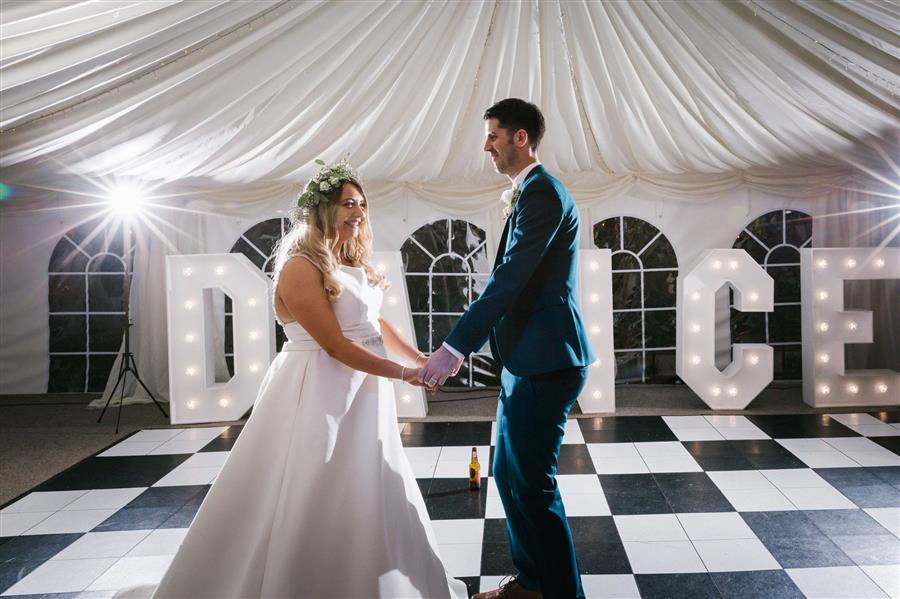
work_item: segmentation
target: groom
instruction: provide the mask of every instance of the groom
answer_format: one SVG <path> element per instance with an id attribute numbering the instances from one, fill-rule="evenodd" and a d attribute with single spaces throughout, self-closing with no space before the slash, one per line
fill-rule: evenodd
<path id="1" fill-rule="evenodd" d="M 538 161 L 535 153 L 546 128 L 538 106 L 513 97 L 496 103 L 484 112 L 486 138 L 483 149 L 490 154 L 496 172 L 506 175 L 513 185 L 509 214 L 498 247 L 493 272 L 479 298 L 471 304 L 449 336 L 420 372 L 420 382 L 430 387 L 440 385 L 459 368 L 465 356 L 479 349 L 489 339 L 493 356 L 502 365 L 497 420 L 497 437 L 492 473 L 505 510 L 512 557 L 518 572 L 514 580 L 495 590 L 478 594 L 472 599 L 584 598 L 573 542 L 555 477 L 566 417 L 586 382 L 586 368 L 595 358 L 587 338 L 577 296 L 577 258 L 580 222 L 575 204 L 563 184 L 549 174 Z"/>

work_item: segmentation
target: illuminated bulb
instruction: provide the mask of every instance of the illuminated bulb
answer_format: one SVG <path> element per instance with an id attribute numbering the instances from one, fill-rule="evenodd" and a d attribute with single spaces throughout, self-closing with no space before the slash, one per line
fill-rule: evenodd
<path id="1" fill-rule="evenodd" d="M 250 372 L 255 373 L 259 372 L 260 368 L 259 364 L 257 363 L 252 363 L 249 367 Z"/>
<path id="2" fill-rule="evenodd" d="M 186 375 L 189 376 L 194 376 L 196 373 L 196 369 L 193 367 L 188 367 L 185 371 Z"/>
<path id="3" fill-rule="evenodd" d="M 818 292 L 818 299 L 823 301 L 827 299 L 828 299 L 829 295 L 825 290 Z"/>
<path id="4" fill-rule="evenodd" d="M 722 263 L 720 260 L 716 260 L 711 263 L 711 266 L 714 270 L 718 270 L 722 268 Z"/>
<path id="5" fill-rule="evenodd" d="M 220 266 L 222 265 L 215 267 L 215 272 L 217 275 L 221 275 L 224 274 L 225 270 L 224 266 Z"/>
<path id="6" fill-rule="evenodd" d="M 757 302 L 759 298 L 759 294 L 755 292 L 751 292 L 750 294 L 749 292 L 748 299 L 752 302 Z"/>
<path id="7" fill-rule="evenodd" d="M 595 325 L 591 327 L 591 330 L 592 334 L 596 335 L 600 333 L 601 331 L 600 327 L 596 325 Z"/>
<path id="8" fill-rule="evenodd" d="M 848 393 L 853 394 L 854 394 L 858 393 L 859 389 L 858 385 L 854 383 L 849 383 L 846 388 Z"/>
<path id="9" fill-rule="evenodd" d="M 602 391 L 598 390 L 595 389 L 592 394 L 593 398 L 598 400 L 601 399 L 602 395 Z"/>
<path id="10" fill-rule="evenodd" d="M 730 270 L 735 270 L 739 267 L 739 263 L 735 260 L 731 260 L 728 265 Z"/>
<path id="11" fill-rule="evenodd" d="M 184 276 L 187 277 L 191 276 L 192 272 L 192 269 L 190 268 L 184 268 L 183 271 L 182 270 Z"/>
<path id="12" fill-rule="evenodd" d="M 854 321 L 849 321 L 847 324 L 847 328 L 852 331 L 856 330 L 858 327 L 857 323 Z"/>
<path id="13" fill-rule="evenodd" d="M 882 382 L 876 384 L 875 389 L 878 393 L 886 393 L 888 390 L 888 385 Z"/>
<path id="14" fill-rule="evenodd" d="M 403 394 L 401 397 L 402 401 L 407 404 L 411 403 L 412 399 L 410 395 L 408 394 Z"/>
<path id="15" fill-rule="evenodd" d="M 598 294 L 594 293 L 592 293 L 589 297 L 590 301 L 593 303 L 594 303 L 598 302 L 600 298 Z"/>
<path id="16" fill-rule="evenodd" d="M 194 400 L 189 400 L 186 404 L 187 408 L 190 409 L 195 409 L 197 406 L 197 402 Z"/>
<path id="17" fill-rule="evenodd" d="M 822 384 L 824 385 L 820 385 L 819 390 L 820 394 L 824 395 L 828 395 L 830 392 L 830 388 L 828 385 Z"/>
<path id="18" fill-rule="evenodd" d="M 256 331 L 251 331 L 248 336 L 250 340 L 257 340 L 259 337 L 259 333 Z"/>
<path id="19" fill-rule="evenodd" d="M 589 263 L 589 266 L 590 270 L 594 271 L 598 270 L 599 266 L 599 263 L 595 261 L 593 261 Z"/>
<path id="20" fill-rule="evenodd" d="M 701 357 L 698 355 L 693 355 L 690 360 L 692 364 L 697 365 L 701 363 Z"/>
<path id="21" fill-rule="evenodd" d="M 749 361 L 752 365 L 756 365 L 759 363 L 760 359 L 758 355 L 754 354 L 750 354 L 749 357 Z"/>
<path id="22" fill-rule="evenodd" d="M 821 322 L 818 326 L 819 330 L 822 332 L 826 332 L 829 330 L 829 326 L 827 322 Z"/>
<path id="23" fill-rule="evenodd" d="M 735 387 L 730 387 L 728 390 L 728 394 L 733 397 L 737 396 L 738 394 L 738 389 Z"/>
<path id="24" fill-rule="evenodd" d="M 828 363 L 830 361 L 830 357 L 827 353 L 823 353 L 818 355 L 818 358 L 820 362 L 824 363 Z"/>
<path id="25" fill-rule="evenodd" d="M 821 258 L 816 261 L 816 266 L 820 269 L 825 269 L 828 265 L 828 261 L 823 258 Z"/>
<path id="26" fill-rule="evenodd" d="M 190 334 L 190 333 L 185 335 L 184 340 L 187 343 L 192 343 L 195 339 L 195 338 L 194 334 Z"/>
<path id="27" fill-rule="evenodd" d="M 218 404 L 220 407 L 226 407 L 230 404 L 230 400 L 226 397 L 223 397 L 219 399 Z"/>
<path id="28" fill-rule="evenodd" d="M 250 307 L 254 307 L 257 305 L 257 301 L 256 298 L 250 298 L 247 302 L 248 306 Z"/>
<path id="29" fill-rule="evenodd" d="M 690 329 L 692 333 L 698 333 L 702 330 L 701 329 L 700 325 L 698 323 L 694 323 L 690 325 Z"/>
<path id="30" fill-rule="evenodd" d="M 711 390 L 710 390 L 712 395 L 718 397 L 721 393 L 721 389 L 716 386 L 711 388 Z"/>
<path id="31" fill-rule="evenodd" d="M 848 268 L 852 268 L 856 266 L 857 263 L 855 259 L 851 258 L 848 258 L 845 263 Z"/>
<path id="32" fill-rule="evenodd" d="M 882 258 L 878 258 L 874 260 L 874 265 L 876 268 L 880 268 L 884 267 L 885 263 L 884 259 Z"/>
<path id="33" fill-rule="evenodd" d="M 393 305 L 397 304 L 397 297 L 392 295 L 393 296 L 389 296 L 388 299 L 389 304 Z"/>
<path id="34" fill-rule="evenodd" d="M 691 293 L 691 296 L 690 296 L 693 301 L 698 301 L 701 299 L 701 295 L 700 293 L 695 291 L 696 292 Z"/>
<path id="35" fill-rule="evenodd" d="M 186 300 L 184 304 L 185 309 L 189 310 L 193 309 L 195 304 L 192 300 Z"/>

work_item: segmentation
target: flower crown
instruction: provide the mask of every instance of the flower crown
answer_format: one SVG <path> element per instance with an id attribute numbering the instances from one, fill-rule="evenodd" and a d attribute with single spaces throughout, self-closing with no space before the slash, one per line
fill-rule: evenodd
<path id="1" fill-rule="evenodd" d="M 360 184 L 359 174 L 349 165 L 348 157 L 344 157 L 336 163 L 328 166 L 322 159 L 316 159 L 315 163 L 322 167 L 318 174 L 309 180 L 304 191 L 297 199 L 297 207 L 302 210 L 308 210 L 316 206 L 321 202 L 327 202 L 331 199 L 327 194 L 339 189 L 346 183 Z"/>

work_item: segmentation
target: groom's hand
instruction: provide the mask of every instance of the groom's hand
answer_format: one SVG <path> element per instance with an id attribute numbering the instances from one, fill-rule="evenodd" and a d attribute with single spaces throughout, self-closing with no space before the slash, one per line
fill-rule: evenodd
<path id="1" fill-rule="evenodd" d="M 457 373 L 461 365 L 463 360 L 454 356 L 447 349 L 442 346 L 431 355 L 424 367 L 420 369 L 418 376 L 420 382 L 431 389 L 436 389 L 436 387 L 443 385 L 448 377 Z"/>

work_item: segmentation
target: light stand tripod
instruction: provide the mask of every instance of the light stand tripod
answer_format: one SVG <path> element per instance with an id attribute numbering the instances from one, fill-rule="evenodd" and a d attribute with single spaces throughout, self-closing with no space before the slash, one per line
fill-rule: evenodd
<path id="1" fill-rule="evenodd" d="M 131 223 L 126 219 L 123 225 L 124 232 L 125 264 L 125 273 L 124 294 L 126 323 L 124 345 L 121 355 L 119 371 L 116 383 L 111 392 L 97 422 L 100 423 L 117 389 L 121 386 L 115 433 L 118 433 L 124 399 L 126 374 L 130 372 L 136 381 L 144 390 L 166 418 L 169 416 L 141 379 L 138 373 L 134 356 L 130 348 L 130 329 L 132 325 L 130 304 L 131 300 L 130 295 L 133 270 L 134 248 L 131 248 Z"/>

